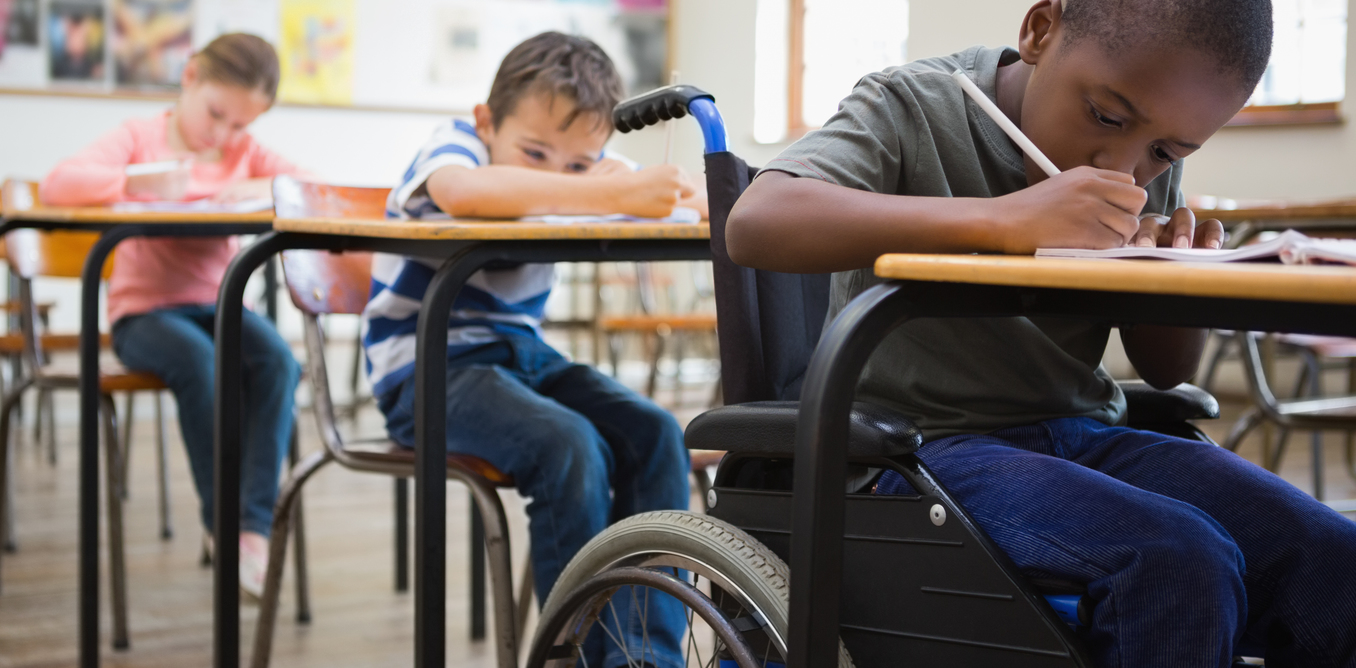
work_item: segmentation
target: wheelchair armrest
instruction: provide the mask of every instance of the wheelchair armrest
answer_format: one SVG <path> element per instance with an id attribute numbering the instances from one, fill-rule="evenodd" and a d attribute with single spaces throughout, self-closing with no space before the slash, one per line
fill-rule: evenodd
<path id="1" fill-rule="evenodd" d="M 1184 383 L 1169 390 L 1158 390 L 1142 381 L 1123 381 L 1119 384 L 1126 398 L 1128 423 L 1132 427 L 1143 425 L 1159 425 L 1201 419 L 1217 419 L 1220 413 L 1219 404 L 1211 394 L 1194 385 Z"/>
<path id="2" fill-rule="evenodd" d="M 721 450 L 731 452 L 786 457 L 793 456 L 799 402 L 752 402 L 713 409 L 693 418 L 684 433 L 687 448 L 695 450 Z M 850 419 L 848 453 L 849 458 L 890 457 L 909 453 L 918 449 L 922 443 L 921 431 L 907 418 L 896 412 L 868 402 L 855 402 Z"/>

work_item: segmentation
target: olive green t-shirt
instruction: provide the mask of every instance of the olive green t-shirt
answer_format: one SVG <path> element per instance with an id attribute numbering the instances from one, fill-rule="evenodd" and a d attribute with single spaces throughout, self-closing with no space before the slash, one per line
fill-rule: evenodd
<path id="1" fill-rule="evenodd" d="M 912 320 L 892 333 L 872 355 L 859 385 L 859 397 L 894 407 L 914 419 L 928 440 L 961 433 L 981 433 L 1063 417 L 1089 417 L 1108 424 L 1123 423 L 1126 399 L 1100 363 L 1111 331 L 1107 325 L 1074 320 L 1019 318 L 929 319 Z M 966 95 L 950 75 L 962 68 L 991 99 L 995 97 L 997 68 L 1019 58 L 1014 50 L 977 47 L 949 56 L 923 60 L 865 76 L 822 129 L 806 135 L 764 168 L 871 192 L 928 197 L 998 197 L 1027 187 L 1023 155 L 998 126 Z M 869 268 L 833 274 L 828 319 L 832 320 L 852 298 L 880 281 Z M 1169 214 L 1182 205 L 1180 161 L 1149 185 L 1146 212 Z M 832 234 L 833 220 L 824 220 L 825 234 Z"/>

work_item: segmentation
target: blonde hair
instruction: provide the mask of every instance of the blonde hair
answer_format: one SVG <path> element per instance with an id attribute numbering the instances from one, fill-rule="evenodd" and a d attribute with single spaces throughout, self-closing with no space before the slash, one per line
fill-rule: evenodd
<path id="1" fill-rule="evenodd" d="M 231 33 L 219 36 L 192 57 L 197 63 L 203 79 L 263 92 L 271 102 L 275 99 L 280 76 L 280 66 L 275 50 L 268 42 L 257 36 L 245 33 Z"/>

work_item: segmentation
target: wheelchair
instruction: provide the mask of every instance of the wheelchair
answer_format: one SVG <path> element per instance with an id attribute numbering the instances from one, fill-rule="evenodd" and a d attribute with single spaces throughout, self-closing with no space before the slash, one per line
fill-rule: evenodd
<path id="1" fill-rule="evenodd" d="M 669 86 L 618 104 L 612 121 L 622 133 L 691 114 L 700 123 L 704 139 L 725 406 L 699 415 L 685 430 L 688 448 L 726 451 L 707 496 L 709 515 L 675 511 L 648 512 L 622 520 L 595 537 L 571 560 L 546 601 L 526 664 L 529 668 L 580 665 L 585 637 L 597 628 L 623 646 L 620 624 L 608 629 L 603 612 L 616 595 L 647 602 L 652 590 L 673 597 L 684 606 L 688 624 L 683 648 L 687 665 L 749 668 L 786 665 L 789 657 L 789 563 L 792 548 L 793 482 L 800 388 L 821 333 L 829 301 L 829 276 L 780 274 L 736 266 L 726 252 L 724 232 L 730 208 L 757 172 L 727 150 L 724 125 L 711 95 L 690 86 Z M 903 415 L 860 400 L 853 405 L 848 427 L 841 585 L 836 600 L 814 599 L 813 604 L 840 607 L 837 666 L 1091 666 L 1075 630 L 1091 619 L 1090 603 L 1077 583 L 1027 580 L 914 454 L 922 444 L 920 431 Z M 1208 393 L 1187 384 L 1166 392 L 1134 382 L 1123 383 L 1131 426 L 1187 438 L 1210 440 L 1187 420 L 1218 418 L 1218 404 Z M 872 495 L 873 484 L 887 469 L 900 473 L 918 493 L 912 496 Z M 637 647 L 624 647 L 632 666 L 653 664 L 647 638 Z M 830 647 L 813 660 L 798 656 L 796 665 L 827 665 Z"/>

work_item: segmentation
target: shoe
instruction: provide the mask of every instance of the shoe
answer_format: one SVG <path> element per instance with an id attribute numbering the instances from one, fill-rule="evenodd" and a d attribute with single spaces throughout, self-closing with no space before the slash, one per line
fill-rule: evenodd
<path id="1" fill-rule="evenodd" d="M 259 540 L 262 536 L 251 540 L 242 535 L 240 543 L 239 575 L 242 600 L 253 603 L 258 603 L 262 597 L 268 561 L 268 552 L 267 539 Z"/>

